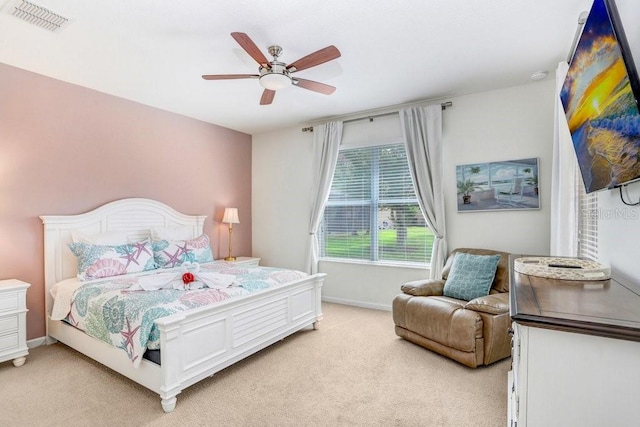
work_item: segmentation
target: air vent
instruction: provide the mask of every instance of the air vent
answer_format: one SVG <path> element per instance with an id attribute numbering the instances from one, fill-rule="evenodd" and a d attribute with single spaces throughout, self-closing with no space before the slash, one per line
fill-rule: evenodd
<path id="1" fill-rule="evenodd" d="M 5 12 L 15 17 L 44 29 L 54 32 L 60 32 L 71 20 L 46 8 L 26 0 L 18 0 L 16 1 L 12 1 L 4 8 Z"/>

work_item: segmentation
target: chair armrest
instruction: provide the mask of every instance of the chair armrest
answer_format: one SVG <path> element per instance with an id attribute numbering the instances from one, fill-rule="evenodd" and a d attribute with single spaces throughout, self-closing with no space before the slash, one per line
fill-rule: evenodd
<path id="1" fill-rule="evenodd" d="M 464 308 L 480 312 L 491 314 L 498 314 L 507 313 L 509 310 L 509 293 L 505 292 L 506 293 L 498 293 L 476 298 L 468 302 Z"/>
<path id="2" fill-rule="evenodd" d="M 401 287 L 402 292 L 409 295 L 416 296 L 438 296 L 442 295 L 444 286 L 444 281 L 436 279 L 426 279 L 418 280 L 405 283 Z"/>

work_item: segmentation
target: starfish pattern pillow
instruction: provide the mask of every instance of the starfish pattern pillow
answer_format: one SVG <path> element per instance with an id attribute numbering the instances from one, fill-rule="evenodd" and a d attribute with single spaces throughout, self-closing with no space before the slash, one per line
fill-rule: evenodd
<path id="1" fill-rule="evenodd" d="M 149 239 L 147 239 L 139 242 L 119 245 L 98 245 L 81 242 L 71 243 L 68 245 L 70 249 L 77 258 L 78 270 L 77 277 L 82 281 L 92 280 L 100 278 L 110 277 L 156 269 L 157 268 L 153 254 L 153 248 Z"/>
<path id="2" fill-rule="evenodd" d="M 153 248 L 155 261 L 159 268 L 171 268 L 180 266 L 184 263 L 196 263 L 201 264 L 214 261 L 210 245 L 209 237 L 205 234 L 194 239 L 188 240 L 176 240 L 172 241 L 166 240 L 162 240 L 153 242 Z"/>

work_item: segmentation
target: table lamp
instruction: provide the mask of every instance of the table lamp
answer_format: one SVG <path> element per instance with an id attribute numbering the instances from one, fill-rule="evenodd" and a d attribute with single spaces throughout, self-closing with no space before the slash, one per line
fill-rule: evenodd
<path id="1" fill-rule="evenodd" d="M 229 223 L 229 250 L 228 257 L 223 258 L 226 261 L 235 261 L 236 257 L 232 256 L 232 238 L 233 224 L 239 223 L 238 214 L 238 208 L 225 208 L 225 209 L 222 221 L 224 223 Z"/>

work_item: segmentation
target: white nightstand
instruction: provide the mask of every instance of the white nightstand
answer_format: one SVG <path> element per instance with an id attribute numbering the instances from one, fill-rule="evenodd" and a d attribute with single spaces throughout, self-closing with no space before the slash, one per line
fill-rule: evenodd
<path id="1" fill-rule="evenodd" d="M 13 364 L 17 367 L 22 366 L 25 362 L 28 351 L 26 343 L 26 315 L 27 311 L 26 304 L 26 292 L 30 284 L 17 280 L 12 279 L 10 280 L 0 280 L 0 362 L 13 359 Z"/>
<path id="2" fill-rule="evenodd" d="M 217 262 L 223 262 L 228 263 L 234 265 L 238 265 L 255 267 L 259 266 L 260 258 L 250 257 L 237 257 L 235 261 L 226 261 L 223 259 L 217 260 Z"/>

